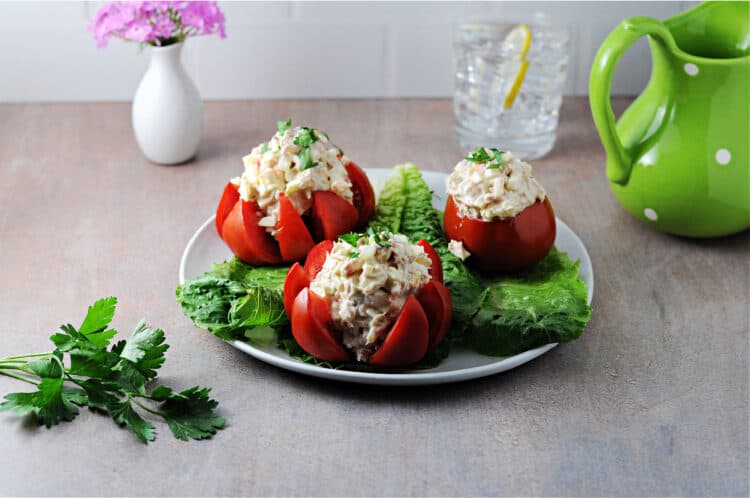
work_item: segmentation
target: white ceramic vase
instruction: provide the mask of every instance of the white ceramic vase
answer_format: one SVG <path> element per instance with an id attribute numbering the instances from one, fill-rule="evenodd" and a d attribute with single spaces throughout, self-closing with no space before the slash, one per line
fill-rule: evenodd
<path id="1" fill-rule="evenodd" d="M 202 102 L 196 87 L 182 65 L 181 58 L 183 43 L 161 47 L 152 47 L 150 64 L 136 92 L 132 107 L 132 122 L 136 140 L 141 150 L 148 159 L 158 164 L 176 164 L 184 162 L 195 156 L 201 139 L 203 124 L 203 115 Z"/>

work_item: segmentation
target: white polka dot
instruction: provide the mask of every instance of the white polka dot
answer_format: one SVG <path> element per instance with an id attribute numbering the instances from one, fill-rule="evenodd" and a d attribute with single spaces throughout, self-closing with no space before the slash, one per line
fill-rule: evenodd
<path id="1" fill-rule="evenodd" d="M 684 70 L 688 75 L 693 76 L 697 75 L 699 71 L 699 69 L 696 65 L 691 63 L 688 63 L 684 65 Z"/>
<path id="2" fill-rule="evenodd" d="M 729 151 L 723 148 L 716 151 L 715 158 L 718 163 L 722 165 L 725 165 L 729 163 L 731 159 L 731 155 Z"/>
<path id="3" fill-rule="evenodd" d="M 653 209 L 649 208 L 645 208 L 644 210 L 644 214 L 648 219 L 652 221 L 656 221 L 658 219 L 658 215 L 657 214 Z"/>

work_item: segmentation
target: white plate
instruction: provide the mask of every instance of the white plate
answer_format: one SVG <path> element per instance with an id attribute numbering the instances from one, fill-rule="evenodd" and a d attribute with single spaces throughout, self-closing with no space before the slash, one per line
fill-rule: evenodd
<path id="1" fill-rule="evenodd" d="M 509 357 L 490 357 L 457 347 L 452 348 L 449 356 L 439 365 L 433 369 L 402 373 L 375 373 L 329 369 L 297 361 L 273 344 L 263 347 L 240 341 L 231 341 L 234 347 L 260 360 L 282 368 L 308 375 L 348 382 L 385 385 L 419 385 L 447 383 L 477 378 L 505 371 L 525 363 L 545 353 L 558 344 L 549 344 Z M 215 231 L 212 215 L 195 233 L 184 250 L 179 271 L 179 279 L 181 283 L 210 269 L 212 263 L 227 260 L 233 256 Z M 557 217 L 557 233 L 555 244 L 557 248 L 568 253 L 572 260 L 581 260 L 580 275 L 586 286 L 589 305 L 593 296 L 593 270 L 589 256 L 583 244 L 574 232 Z M 434 192 L 433 203 L 437 209 L 443 209 L 445 200 L 445 173 L 422 171 L 425 181 Z M 379 191 L 391 170 L 383 169 L 365 169 L 376 191 Z"/>

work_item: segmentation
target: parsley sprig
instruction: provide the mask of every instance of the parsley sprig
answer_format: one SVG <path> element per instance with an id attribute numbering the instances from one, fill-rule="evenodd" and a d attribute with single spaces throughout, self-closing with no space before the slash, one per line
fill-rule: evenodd
<path id="1" fill-rule="evenodd" d="M 339 240 L 347 243 L 355 248 L 358 246 L 360 240 L 366 237 L 368 239 L 372 238 L 373 242 L 381 248 L 387 248 L 392 246 L 390 240 L 391 232 L 388 230 L 377 232 L 370 226 L 364 234 L 356 233 L 352 232 L 340 235 L 338 238 Z M 358 257 L 360 253 L 350 253 L 350 257 Z M 352 256 L 352 254 L 356 254 L 356 256 Z"/>
<path id="2" fill-rule="evenodd" d="M 209 397 L 210 388 L 193 387 L 177 393 L 165 385 L 151 386 L 157 375 L 157 371 L 165 360 L 164 354 L 168 348 L 162 330 L 149 327 L 142 321 L 134 328 L 127 340 L 122 340 L 110 346 L 110 341 L 118 332 L 108 326 L 114 315 L 117 299 L 110 297 L 96 301 L 90 308 L 78 329 L 70 324 L 62 325 L 59 332 L 49 337 L 56 347 L 52 352 L 7 357 L 0 360 L 0 374 L 37 386 L 37 391 L 7 394 L 0 406 L 0 411 L 11 411 L 19 415 L 32 415 L 39 423 L 50 427 L 64 421 L 72 421 L 79 413 L 79 407 L 87 406 L 94 410 L 108 413 L 116 424 L 127 427 L 144 443 L 156 438 L 156 428 L 142 414 L 151 419 L 160 418 L 166 423 L 175 437 L 182 440 L 209 438 L 225 425 L 225 419 L 214 412 L 219 403 Z"/>
<path id="3" fill-rule="evenodd" d="M 292 119 L 290 118 L 285 121 L 278 121 L 277 124 L 278 135 L 283 135 L 292 125 Z"/>
<path id="4" fill-rule="evenodd" d="M 476 163 L 491 163 L 486 167 L 489 169 L 496 169 L 503 165 L 502 155 L 504 151 L 494 148 L 476 147 L 469 156 L 464 159 Z"/>

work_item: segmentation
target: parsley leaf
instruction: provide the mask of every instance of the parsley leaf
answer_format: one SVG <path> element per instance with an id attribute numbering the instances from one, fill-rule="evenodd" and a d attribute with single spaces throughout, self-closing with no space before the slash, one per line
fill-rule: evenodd
<path id="1" fill-rule="evenodd" d="M 95 410 L 108 413 L 116 424 L 127 427 L 143 442 L 154 441 L 156 433 L 154 425 L 142 417 L 138 410 L 142 410 L 162 419 L 168 424 L 175 436 L 181 439 L 203 439 L 211 436 L 225 424 L 225 419 L 214 412 L 219 403 L 207 397 L 210 389 L 197 387 L 178 393 L 165 386 L 155 386 L 149 395 L 148 383 L 156 378 L 158 370 L 164 362 L 164 354 L 169 346 L 165 343 L 163 330 L 148 327 L 142 320 L 134 329 L 127 341 L 120 341 L 108 348 L 110 340 L 117 332 L 108 328 L 114 314 L 116 299 L 111 297 L 97 301 L 91 306 L 81 326 L 77 329 L 69 324 L 61 326 L 62 331 L 49 337 L 57 348 L 49 353 L 16 356 L 0 359 L 0 374 L 36 385 L 37 391 L 6 394 L 0 406 L 0 411 L 10 411 L 20 415 L 32 415 L 39 423 L 50 427 L 63 421 L 72 421 L 79 414 L 79 406 L 87 406 Z M 161 403 L 161 411 L 147 406 L 149 402 Z M 64 359 L 66 353 L 69 357 L 67 369 Z"/>
<path id="2" fill-rule="evenodd" d="M 375 243 L 380 247 L 383 248 L 391 247 L 390 238 L 391 232 L 388 230 L 384 230 L 376 233 L 371 225 L 367 230 L 367 235 L 372 238 Z"/>
<path id="3" fill-rule="evenodd" d="M 490 149 L 493 154 L 493 162 L 486 167 L 489 169 L 498 169 L 503 163 L 502 155 L 504 151 L 494 148 Z"/>
<path id="4" fill-rule="evenodd" d="M 287 129 L 288 130 L 292 125 L 292 119 L 290 118 L 285 121 L 278 121 L 277 124 L 278 133 L 279 135 L 283 135 Z"/>
<path id="5" fill-rule="evenodd" d="M 72 421 L 79 413 L 78 405 L 86 404 L 86 394 L 79 389 L 63 388 L 63 379 L 44 378 L 39 382 L 37 391 L 30 393 L 14 393 L 6 395 L 5 399 L 0 406 L 0 411 L 12 411 L 19 415 L 34 414 L 40 423 L 42 423 L 47 427 L 58 424 L 61 420 Z"/>
<path id="6" fill-rule="evenodd" d="M 356 248 L 361 237 L 361 234 L 351 232 L 343 234 L 338 237 L 339 240 L 347 243 Z"/>
<path id="7" fill-rule="evenodd" d="M 114 422 L 122 426 L 126 426 L 143 442 L 154 441 L 156 434 L 155 428 L 153 424 L 143 419 L 133 408 L 130 402 L 117 402 L 108 407 L 111 416 Z"/>
<path id="8" fill-rule="evenodd" d="M 154 329 L 147 326 L 142 320 L 131 333 L 120 354 L 120 359 L 129 360 L 144 377 L 147 381 L 157 376 L 156 370 L 159 369 L 165 360 L 164 354 L 169 347 L 164 341 L 164 332 L 160 329 Z"/>
<path id="9" fill-rule="evenodd" d="M 294 144 L 301 147 L 309 147 L 313 143 L 319 140 L 313 129 L 308 127 L 301 127 L 299 131 L 294 140 Z"/>
<path id="10" fill-rule="evenodd" d="M 360 256 L 360 253 L 355 251 L 353 251 L 349 253 L 349 258 L 353 258 L 352 259 L 356 258 Z"/>
<path id="11" fill-rule="evenodd" d="M 490 161 L 491 157 L 487 151 L 484 147 L 476 147 L 469 156 L 465 158 L 466 160 L 477 163 L 485 163 Z"/>
<path id="12" fill-rule="evenodd" d="M 268 142 L 264 142 L 261 146 L 261 152 L 264 153 L 268 152 L 270 147 Z"/>
<path id="13" fill-rule="evenodd" d="M 498 169 L 503 163 L 502 155 L 504 151 L 494 148 L 476 147 L 469 156 L 464 159 L 476 163 L 489 163 L 487 167 L 489 169 Z"/>
<path id="14" fill-rule="evenodd" d="M 300 151 L 298 155 L 299 159 L 299 166 L 298 164 L 299 169 L 303 171 L 309 169 L 318 165 L 318 163 L 314 163 L 311 158 L 310 153 L 310 148 L 305 148 Z"/>
<path id="15" fill-rule="evenodd" d="M 97 301 L 90 307 L 81 325 L 77 331 L 84 336 L 95 345 L 100 347 L 108 345 L 110 340 L 115 334 L 114 330 L 105 331 L 113 318 L 117 301 L 116 297 L 108 297 Z"/>
<path id="16" fill-rule="evenodd" d="M 160 407 L 160 412 L 164 418 L 175 437 L 181 440 L 196 439 L 203 439 L 211 436 L 224 426 L 226 420 L 213 411 L 219 403 L 208 397 L 210 389 L 195 386 L 170 397 Z"/>

